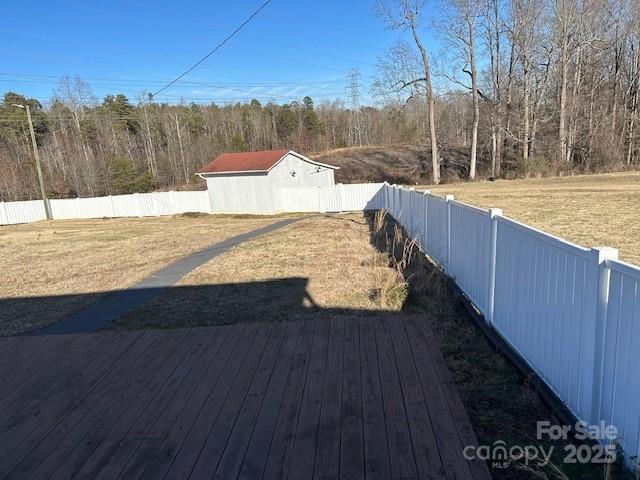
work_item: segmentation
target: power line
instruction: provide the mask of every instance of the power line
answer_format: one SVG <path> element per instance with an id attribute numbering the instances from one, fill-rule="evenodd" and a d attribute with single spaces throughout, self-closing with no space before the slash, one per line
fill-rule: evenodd
<path id="1" fill-rule="evenodd" d="M 318 85 L 335 83 L 344 81 L 341 79 L 329 79 L 325 80 L 297 81 L 278 82 L 276 81 L 270 82 L 229 82 L 213 83 L 193 81 L 184 81 L 174 87 L 186 87 L 201 86 L 218 87 L 235 86 L 256 87 L 297 86 Z M 85 77 L 78 77 L 80 80 L 85 81 L 92 86 L 126 86 L 139 87 L 164 85 L 165 81 L 128 78 Z M 67 75 L 45 75 L 18 73 L 12 73 L 0 72 L 0 81 L 5 82 L 30 83 L 59 84 L 61 79 Z M 76 77 L 71 78 L 73 81 Z M 43 78 L 46 80 L 39 80 Z M 97 81 L 100 83 L 93 83 Z"/>
<path id="2" fill-rule="evenodd" d="M 272 0 L 266 0 L 262 5 L 225 38 L 217 46 L 184 72 L 166 85 L 149 96 L 152 98 L 159 94 L 177 82 L 196 68 L 214 53 L 227 43 L 232 38 L 247 24 L 267 6 Z"/>

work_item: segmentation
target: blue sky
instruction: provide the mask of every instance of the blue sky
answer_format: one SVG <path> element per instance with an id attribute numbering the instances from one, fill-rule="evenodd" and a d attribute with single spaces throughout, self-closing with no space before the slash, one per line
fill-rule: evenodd
<path id="1" fill-rule="evenodd" d="M 89 82 L 99 100 L 107 93 L 126 93 L 133 101 L 143 92 L 154 91 L 186 69 L 210 50 L 261 4 L 262 0 L 208 1 L 128 0 L 109 1 L 69 0 L 23 0 L 10 2 L 3 9 L 5 19 L 0 26 L 0 91 L 12 90 L 37 98 L 46 104 L 62 75 L 79 76 Z M 386 30 L 382 21 L 372 13 L 372 0 L 274 0 L 224 47 L 177 85 L 166 90 L 157 100 L 171 102 L 243 101 L 254 97 L 264 101 L 271 100 L 281 103 L 310 94 L 315 100 L 347 99 L 347 72 L 355 66 L 360 70 L 363 87 L 363 103 L 372 103 L 368 91 L 378 57 L 398 38 L 398 33 Z"/>

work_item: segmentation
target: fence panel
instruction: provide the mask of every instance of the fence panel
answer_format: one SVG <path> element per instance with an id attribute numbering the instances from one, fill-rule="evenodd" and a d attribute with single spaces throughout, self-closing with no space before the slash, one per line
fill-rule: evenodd
<path id="1" fill-rule="evenodd" d="M 291 212 L 320 212 L 320 204 L 316 189 L 300 188 L 285 188 L 281 189 L 284 211 Z"/>
<path id="2" fill-rule="evenodd" d="M 10 202 L 1 202 L 0 205 L 1 212 L 0 220 L 5 224 L 14 224 L 27 223 L 39 221 L 46 219 L 46 215 L 43 202 L 40 200 L 34 200 L 30 201 Z"/>
<path id="3" fill-rule="evenodd" d="M 164 192 L 167 196 L 171 195 L 172 197 L 173 213 L 186 213 L 190 212 L 203 213 L 211 213 L 210 199 L 208 191 L 182 191 Z"/>
<path id="4" fill-rule="evenodd" d="M 115 213 L 114 217 L 133 217 L 142 216 L 139 203 L 138 203 L 136 194 L 129 194 L 125 195 L 112 196 L 111 200 L 113 204 L 113 208 Z"/>
<path id="5" fill-rule="evenodd" d="M 340 184 L 332 186 L 309 187 L 295 188 L 282 188 L 283 210 L 289 212 L 328 212 L 373 210 L 385 207 L 385 184 Z"/>
<path id="6" fill-rule="evenodd" d="M 591 419 L 594 350 L 595 314 L 589 308 L 596 293 L 590 286 L 594 271 L 590 264 L 591 254 L 588 250 L 503 217 L 499 217 L 497 228 L 497 255 L 495 270 L 495 307 L 493 325 L 499 332 L 579 418 Z"/>
<path id="7" fill-rule="evenodd" d="M 605 267 L 610 270 L 609 300 L 604 321 L 602 345 L 602 366 L 599 373 L 601 386 L 599 410 L 596 414 L 596 418 L 604 420 L 606 424 L 615 425 L 618 430 L 621 445 L 627 456 L 640 456 L 640 408 L 639 404 L 640 394 L 640 376 L 638 372 L 638 356 L 640 352 L 640 268 L 620 261 L 608 260 Z"/>
<path id="8" fill-rule="evenodd" d="M 421 219 L 419 213 L 419 207 L 421 199 L 421 194 L 413 189 L 410 189 L 406 195 L 407 205 L 406 211 L 407 225 L 406 230 L 408 231 L 412 238 L 419 238 L 421 223 Z"/>
<path id="9" fill-rule="evenodd" d="M 407 188 L 401 187 L 399 191 L 399 200 L 400 208 L 399 217 L 399 221 L 404 227 L 409 232 L 411 227 L 409 222 L 410 218 L 411 200 L 411 192 Z"/>
<path id="10" fill-rule="evenodd" d="M 427 229 L 425 241 L 426 247 L 426 251 L 442 268 L 446 267 L 448 248 L 447 244 L 448 240 L 446 206 L 445 198 L 432 195 L 427 195 Z"/>
<path id="11" fill-rule="evenodd" d="M 93 197 L 91 198 L 80 198 L 75 200 L 78 205 L 78 218 L 96 218 L 111 217 L 113 213 L 109 197 Z"/>
<path id="12" fill-rule="evenodd" d="M 140 207 L 141 216 L 145 217 L 158 215 L 158 207 L 155 193 L 143 193 L 141 194 L 134 194 L 137 196 Z"/>
<path id="13" fill-rule="evenodd" d="M 368 183 L 366 184 L 338 184 L 337 187 L 340 194 L 341 211 L 353 211 L 376 210 L 385 207 L 385 184 L 375 183 Z"/>
<path id="14" fill-rule="evenodd" d="M 455 201 L 450 201 L 450 257 L 449 273 L 464 292 L 486 317 L 488 313 L 489 293 L 489 283 L 491 263 L 491 217 L 489 211 L 481 209 Z"/>
<path id="15" fill-rule="evenodd" d="M 399 221 L 400 215 L 400 187 L 395 185 L 391 187 L 390 194 L 392 199 L 392 207 L 391 213 L 394 218 Z"/>
<path id="16" fill-rule="evenodd" d="M 343 210 L 338 185 L 333 186 L 315 187 L 318 198 L 321 213 L 322 212 L 338 212 Z M 313 189 L 310 189 L 309 195 L 313 195 Z"/>
<path id="17" fill-rule="evenodd" d="M 49 202 L 50 204 L 52 217 L 55 219 L 71 219 L 78 218 L 78 212 L 77 203 L 75 199 L 53 199 Z"/>

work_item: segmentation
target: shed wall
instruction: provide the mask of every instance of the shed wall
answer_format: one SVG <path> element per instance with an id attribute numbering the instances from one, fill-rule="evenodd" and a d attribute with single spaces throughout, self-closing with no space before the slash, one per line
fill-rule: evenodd
<path id="1" fill-rule="evenodd" d="M 334 173 L 333 169 L 312 164 L 305 161 L 291 154 L 287 154 L 284 159 L 269 172 L 269 176 L 275 184 L 281 187 L 290 188 L 301 187 L 334 185 Z M 295 171 L 295 175 L 291 174 Z"/>
<path id="2" fill-rule="evenodd" d="M 333 169 L 308 163 L 293 154 L 287 154 L 283 160 L 270 170 L 267 174 L 247 173 L 243 174 L 233 173 L 226 175 L 215 175 L 206 177 L 207 187 L 214 212 L 229 213 L 271 213 L 283 211 L 286 203 L 282 196 L 288 194 L 282 189 L 334 185 L 334 173 Z"/>
<path id="3" fill-rule="evenodd" d="M 272 183 L 267 174 L 234 174 L 232 175 L 217 175 L 206 178 L 207 186 L 214 212 L 227 213 L 271 213 L 278 210 L 274 195 Z"/>

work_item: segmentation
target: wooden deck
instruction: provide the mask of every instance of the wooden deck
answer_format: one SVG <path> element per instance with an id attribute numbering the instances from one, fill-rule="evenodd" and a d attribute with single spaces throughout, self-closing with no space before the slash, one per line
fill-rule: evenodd
<path id="1" fill-rule="evenodd" d="M 247 479 L 376 478 L 490 479 L 485 463 L 464 461 L 462 447 L 477 442 L 441 354 L 424 322 L 409 318 L 369 319 L 346 317 L 311 321 L 173 330 L 0 338 L 0 477 L 5 478 L 240 478 Z"/>

